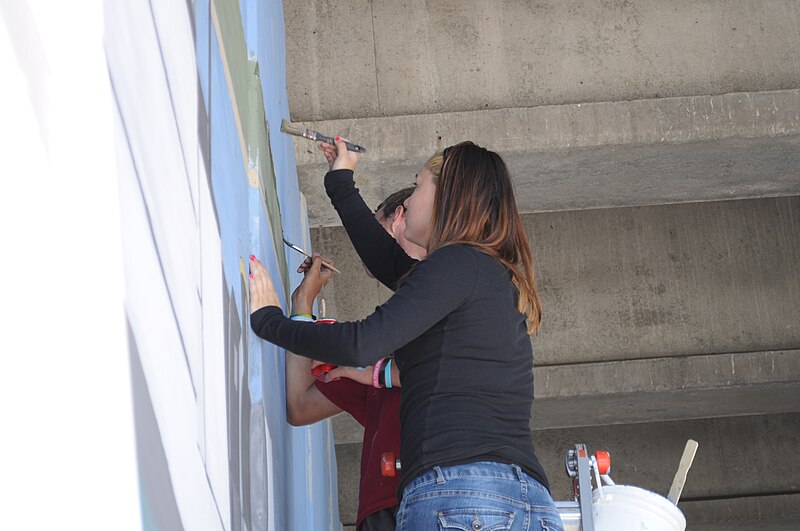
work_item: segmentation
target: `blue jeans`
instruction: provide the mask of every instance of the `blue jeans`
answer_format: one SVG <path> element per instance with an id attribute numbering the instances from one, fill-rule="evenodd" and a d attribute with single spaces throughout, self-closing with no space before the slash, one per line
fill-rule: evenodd
<path id="1" fill-rule="evenodd" d="M 562 521 L 549 493 L 540 483 L 523 472 L 518 466 L 494 462 L 478 462 L 448 467 L 436 467 L 418 476 L 406 486 L 397 516 L 397 531 L 459 530 L 464 531 L 563 531 Z"/>

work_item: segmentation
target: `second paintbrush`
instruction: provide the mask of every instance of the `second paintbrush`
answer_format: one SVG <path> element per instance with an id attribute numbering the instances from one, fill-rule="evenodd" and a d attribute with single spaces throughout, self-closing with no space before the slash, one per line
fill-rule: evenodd
<path id="1" fill-rule="evenodd" d="M 293 124 L 284 119 L 281 123 L 281 132 L 315 141 L 325 142 L 332 145 L 335 144 L 334 138 L 322 134 L 314 130 Z M 366 148 L 348 141 L 344 141 L 348 150 L 353 152 L 362 153 L 366 152 Z"/>
<path id="2" fill-rule="evenodd" d="M 308 253 L 303 249 L 287 240 L 284 236 L 282 241 L 288 246 L 298 252 L 309 258 L 313 259 L 313 256 Z M 337 273 L 342 273 L 332 265 L 327 262 L 323 261 L 321 265 Z"/>

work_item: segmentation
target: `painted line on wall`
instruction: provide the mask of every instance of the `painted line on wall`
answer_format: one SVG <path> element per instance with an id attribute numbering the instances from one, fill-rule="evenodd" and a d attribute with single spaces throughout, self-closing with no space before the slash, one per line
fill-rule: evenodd
<path id="1" fill-rule="evenodd" d="M 225 46 L 220 15 L 216 0 L 210 0 L 210 13 L 220 52 L 220 57 L 232 106 L 245 172 L 250 186 L 258 189 L 264 204 L 266 226 L 273 237 L 273 246 L 280 275 L 287 302 L 289 298 L 289 275 L 282 238 L 283 232 L 280 211 L 280 206 L 277 200 L 277 190 L 272 197 L 274 204 L 274 213 L 262 178 L 261 180 L 259 170 L 258 150 L 256 145 L 256 159 L 253 165 L 250 164 L 249 148 L 241 118 L 240 99 L 244 101 L 243 105 L 250 103 L 248 98 L 238 96 L 229 59 L 229 53 Z M 260 90 L 260 83 L 257 64 L 253 64 L 254 72 L 250 72 L 247 67 L 251 61 L 247 60 L 245 50 L 245 74 L 248 82 L 253 81 L 249 78 L 255 74 L 255 82 Z M 264 138 L 269 137 L 265 117 L 262 123 Z M 266 154 L 271 158 L 270 147 L 266 146 Z M 242 49 L 246 50 L 245 43 L 242 39 Z M 237 20 L 240 29 L 241 22 Z M 273 222 L 277 223 L 277 230 Z"/>
<path id="2" fill-rule="evenodd" d="M 215 0 L 211 0 L 211 17 L 220 50 L 220 55 L 232 106 L 243 161 L 250 185 L 255 187 L 259 186 L 259 182 L 253 182 L 250 175 L 250 170 L 248 166 L 248 157 L 240 115 L 236 92 L 234 87 L 229 64 L 227 58 L 227 54 L 223 38 L 217 9 Z"/>

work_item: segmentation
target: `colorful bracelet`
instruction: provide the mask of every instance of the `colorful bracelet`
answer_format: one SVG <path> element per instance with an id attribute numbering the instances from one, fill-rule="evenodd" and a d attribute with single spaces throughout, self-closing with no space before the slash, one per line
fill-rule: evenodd
<path id="1" fill-rule="evenodd" d="M 289 317 L 291 318 L 298 317 L 305 317 L 311 319 L 312 321 L 316 321 L 317 319 L 316 315 L 305 313 L 299 313 L 297 314 L 293 314 Z"/>
<path id="2" fill-rule="evenodd" d="M 381 369 L 381 365 L 384 363 L 385 357 L 378 360 L 375 364 L 373 370 L 373 376 L 372 380 L 373 384 L 373 387 L 377 388 L 381 388 L 379 380 L 380 373 Z"/>
<path id="3" fill-rule="evenodd" d="M 388 360 L 385 366 L 384 371 L 385 388 L 392 388 L 392 379 L 391 370 L 392 358 L 388 358 Z"/>

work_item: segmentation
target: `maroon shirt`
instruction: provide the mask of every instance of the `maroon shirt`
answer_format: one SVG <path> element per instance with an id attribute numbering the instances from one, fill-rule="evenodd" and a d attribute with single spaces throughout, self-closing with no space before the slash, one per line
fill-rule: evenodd
<path id="1" fill-rule="evenodd" d="M 334 404 L 349 414 L 364 427 L 359 490 L 359 503 L 356 526 L 358 530 L 365 517 L 380 510 L 398 505 L 396 494 L 399 482 L 400 471 L 393 477 L 384 477 L 381 473 L 381 454 L 392 451 L 398 459 L 400 455 L 400 425 L 399 414 L 401 393 L 399 388 L 380 389 L 365 385 L 346 378 L 329 383 L 315 382 L 317 389 Z"/>

